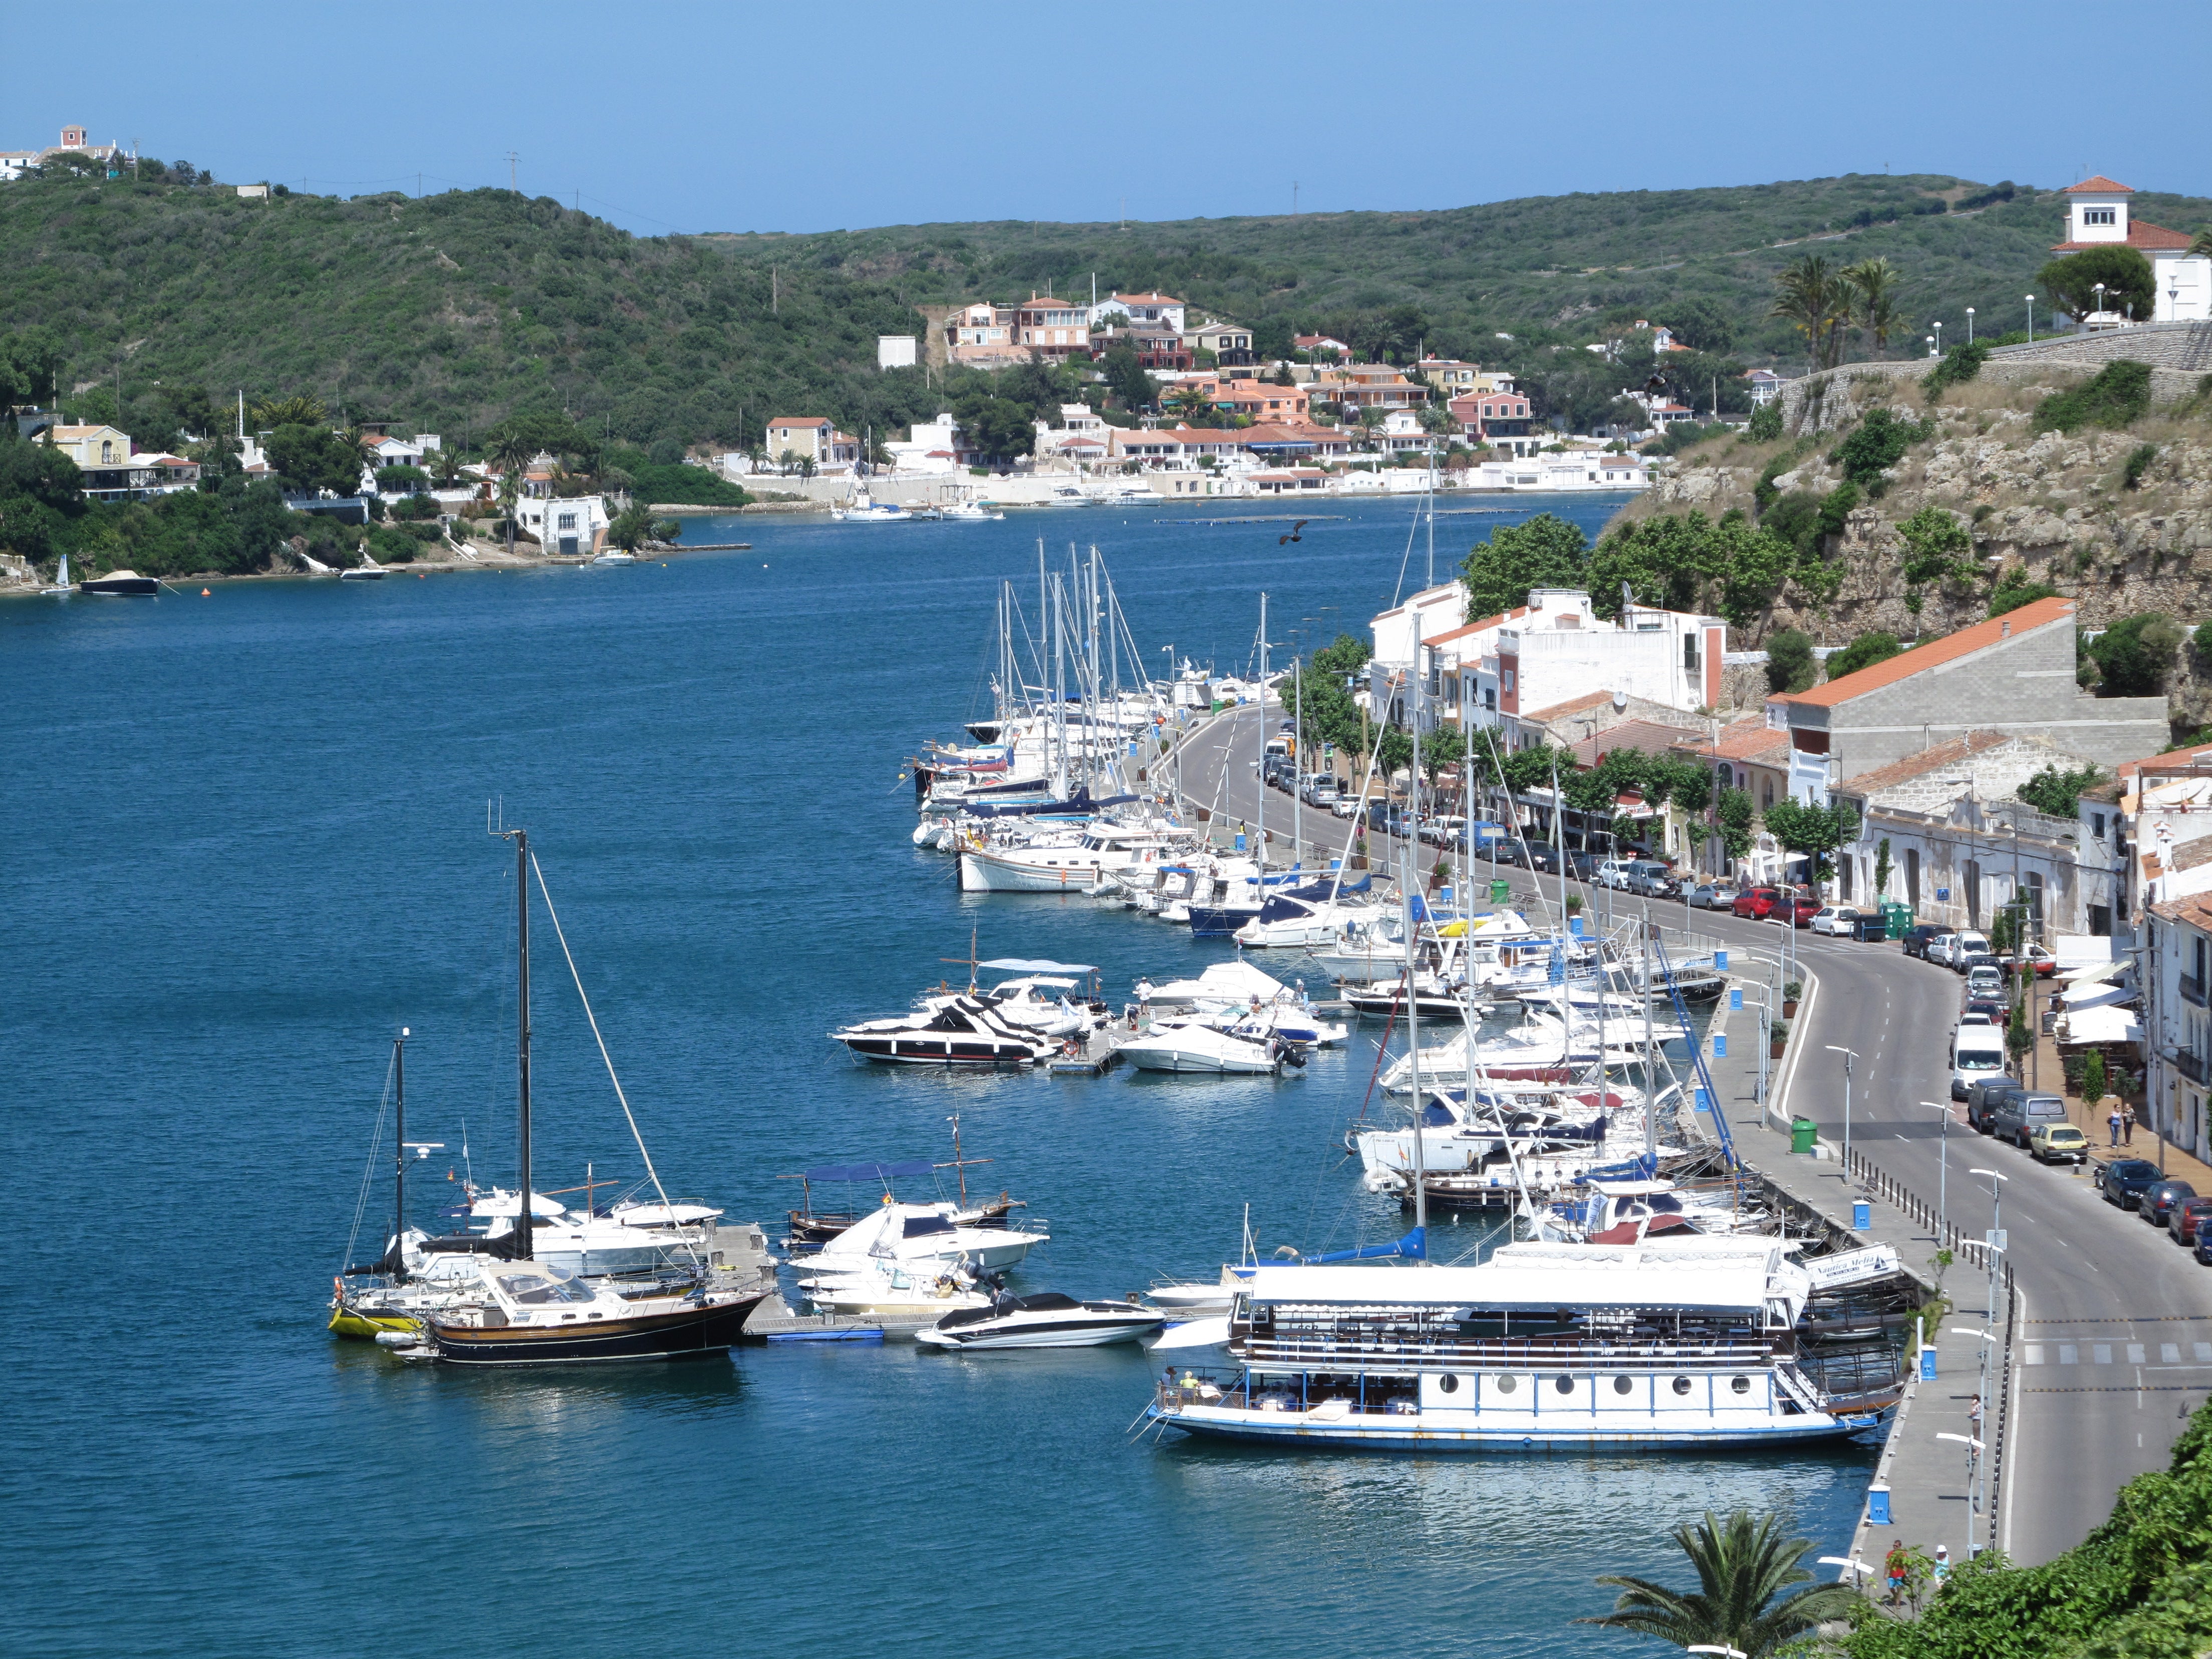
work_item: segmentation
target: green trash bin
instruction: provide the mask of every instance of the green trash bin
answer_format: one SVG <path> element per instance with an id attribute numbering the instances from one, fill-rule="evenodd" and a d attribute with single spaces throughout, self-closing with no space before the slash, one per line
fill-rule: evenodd
<path id="1" fill-rule="evenodd" d="M 1510 883 L 1505 878 L 1492 878 L 1489 884 L 1489 896 L 1492 902 L 1504 903 L 1510 900 Z"/>
<path id="2" fill-rule="evenodd" d="M 1811 1155 L 1814 1151 L 1818 1127 L 1814 1121 L 1797 1117 L 1791 1121 L 1791 1153 L 1802 1155 Z"/>
<path id="3" fill-rule="evenodd" d="M 1884 903 L 1881 908 L 1886 925 L 1887 938 L 1893 941 L 1902 939 L 1913 924 L 1911 907 L 1901 902 L 1891 901 Z"/>

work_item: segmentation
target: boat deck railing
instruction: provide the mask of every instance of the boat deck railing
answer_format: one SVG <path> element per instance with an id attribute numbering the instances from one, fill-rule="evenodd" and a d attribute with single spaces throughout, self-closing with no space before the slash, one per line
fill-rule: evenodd
<path id="1" fill-rule="evenodd" d="M 1392 1369 L 1523 1371 L 1589 1369 L 1629 1370 L 1717 1367 L 1762 1367 L 1788 1356 L 1773 1343 L 1759 1341 L 1702 1343 L 1518 1340 L 1435 1341 L 1356 1340 L 1267 1337 L 1250 1339 L 1244 1350 L 1249 1364 L 1269 1366 L 1291 1365 L 1316 1370 L 1345 1370 L 1387 1366 Z"/>

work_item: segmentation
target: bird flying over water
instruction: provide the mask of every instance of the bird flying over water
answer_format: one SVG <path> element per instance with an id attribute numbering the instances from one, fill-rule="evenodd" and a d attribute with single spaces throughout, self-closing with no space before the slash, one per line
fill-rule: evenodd
<path id="1" fill-rule="evenodd" d="M 1279 537 L 1279 547 L 1288 543 L 1303 541 L 1300 532 L 1310 520 L 1300 520 L 1295 523 L 1291 532 Z"/>

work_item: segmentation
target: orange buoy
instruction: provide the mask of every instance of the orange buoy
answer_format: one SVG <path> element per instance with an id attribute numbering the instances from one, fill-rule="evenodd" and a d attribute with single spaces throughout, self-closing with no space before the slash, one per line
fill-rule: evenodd
<path id="1" fill-rule="evenodd" d="M 204 586 L 202 592 L 202 597 L 207 597 L 211 596 L 211 590 Z"/>

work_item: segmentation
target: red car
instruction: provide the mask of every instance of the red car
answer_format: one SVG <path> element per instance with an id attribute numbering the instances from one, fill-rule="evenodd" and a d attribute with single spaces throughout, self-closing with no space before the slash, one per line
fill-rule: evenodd
<path id="1" fill-rule="evenodd" d="M 1766 919 L 1779 902 L 1786 902 L 1786 896 L 1778 890 L 1770 887 L 1749 888 L 1739 894 L 1731 905 L 1732 913 L 1738 917 L 1760 920 Z"/>
<path id="2" fill-rule="evenodd" d="M 1776 906 L 1771 918 L 1778 921 L 1787 920 L 1800 928 L 1809 928 L 1814 919 L 1825 906 L 1818 897 L 1802 894 L 1784 896 Z M 1784 915 L 1785 906 L 1790 914 Z"/>

